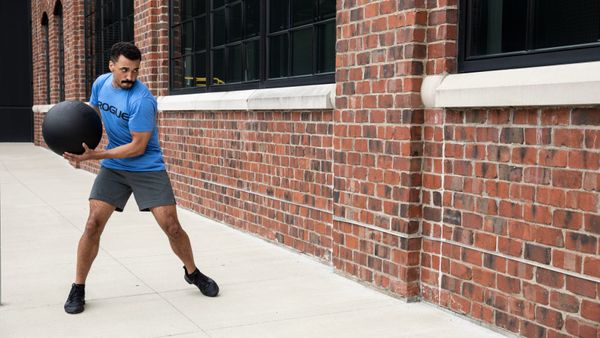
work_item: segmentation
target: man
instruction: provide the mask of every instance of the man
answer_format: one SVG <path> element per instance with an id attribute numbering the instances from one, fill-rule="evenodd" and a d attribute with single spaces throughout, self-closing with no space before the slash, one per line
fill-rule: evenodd
<path id="1" fill-rule="evenodd" d="M 199 271 L 195 265 L 191 245 L 188 236 L 179 223 L 171 184 L 166 172 L 159 143 L 156 122 L 157 102 L 146 86 L 137 79 L 142 54 L 137 47 L 130 43 L 119 42 L 112 46 L 109 64 L 110 73 L 99 76 L 93 84 L 90 104 L 101 116 L 108 139 L 108 145 L 105 150 L 91 150 L 84 144 L 85 153 L 78 155 L 64 152 L 63 158 L 76 163 L 87 160 L 101 160 L 101 168 L 94 182 L 89 199 L 89 214 L 84 232 L 79 242 L 77 253 L 77 262 L 75 280 L 63 309 L 68 313 L 73 314 L 83 312 L 85 302 L 85 282 L 93 261 L 98 253 L 100 237 L 109 218 L 114 210 L 122 211 L 132 192 L 141 211 L 151 211 L 157 222 L 168 237 L 172 249 L 184 264 L 184 279 L 190 284 L 195 284 L 205 296 L 216 297 L 220 289 L 216 282 Z"/>

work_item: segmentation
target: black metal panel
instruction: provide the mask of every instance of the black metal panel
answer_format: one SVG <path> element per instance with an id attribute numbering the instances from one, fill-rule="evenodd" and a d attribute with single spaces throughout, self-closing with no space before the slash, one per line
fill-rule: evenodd
<path id="1" fill-rule="evenodd" d="M 33 138 L 32 117 L 32 112 L 31 107 L 0 107 L 0 142 L 32 142 Z"/>
<path id="2" fill-rule="evenodd" d="M 30 1 L 0 1 L 0 43 L 4 51 L 0 57 L 1 64 L 0 71 L 0 142 L 29 142 L 33 140 L 32 86 L 31 36 L 30 15 Z"/>

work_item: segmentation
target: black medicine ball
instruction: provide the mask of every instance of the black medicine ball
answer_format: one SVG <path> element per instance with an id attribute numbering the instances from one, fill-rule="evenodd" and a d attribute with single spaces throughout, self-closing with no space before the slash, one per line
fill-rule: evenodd
<path id="1" fill-rule="evenodd" d="M 85 143 L 90 149 L 94 149 L 100 142 L 102 135 L 102 125 L 101 120 L 96 111 L 88 105 L 79 101 L 64 101 L 55 105 L 47 112 L 42 125 L 42 132 L 44 140 L 50 149 L 56 153 L 62 156 L 64 152 L 76 154 L 81 154 L 85 151 L 81 143 Z"/>

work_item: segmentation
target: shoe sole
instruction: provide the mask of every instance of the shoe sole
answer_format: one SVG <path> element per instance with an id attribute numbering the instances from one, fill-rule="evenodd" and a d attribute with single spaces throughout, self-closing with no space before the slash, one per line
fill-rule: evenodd
<path id="1" fill-rule="evenodd" d="M 79 309 L 72 311 L 68 311 L 70 310 L 65 309 L 65 312 L 69 314 L 78 314 L 83 312 L 85 310 L 83 309 L 79 310 Z"/>
<path id="2" fill-rule="evenodd" d="M 65 307 L 64 308 L 65 312 L 69 314 L 77 314 L 83 312 L 85 308 L 82 305 L 81 309 L 69 310 Z M 83 301 L 83 305 L 85 305 L 85 301 Z"/>
<path id="3" fill-rule="evenodd" d="M 206 294 L 198 287 L 198 288 L 204 296 L 211 297 L 216 297 L 220 291 L 217 285 L 217 291 L 214 295 L 210 295 Z M 188 284 L 198 286 L 194 284 L 193 283 L 193 282 L 186 277 L 188 276 L 184 276 L 184 279 Z"/>

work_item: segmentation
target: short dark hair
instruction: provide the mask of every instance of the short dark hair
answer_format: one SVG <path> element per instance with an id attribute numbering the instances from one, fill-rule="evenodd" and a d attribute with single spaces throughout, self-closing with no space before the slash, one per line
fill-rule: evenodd
<path id="1" fill-rule="evenodd" d="M 128 59 L 133 61 L 137 60 L 141 60 L 141 53 L 139 49 L 132 43 L 128 42 L 117 42 L 111 47 L 110 54 L 110 60 L 114 62 L 118 60 L 119 56 L 122 55 Z"/>

